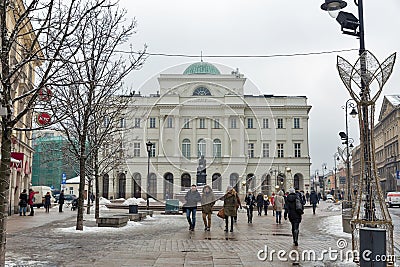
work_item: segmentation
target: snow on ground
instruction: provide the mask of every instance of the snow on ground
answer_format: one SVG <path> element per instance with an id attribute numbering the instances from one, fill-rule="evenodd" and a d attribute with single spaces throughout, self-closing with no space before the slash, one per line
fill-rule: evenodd
<path id="1" fill-rule="evenodd" d="M 333 235 L 339 237 L 344 237 L 351 238 L 351 234 L 343 232 L 342 221 L 342 216 L 340 213 L 339 215 L 329 216 L 324 218 L 320 220 L 320 223 L 318 227 L 324 232 L 325 232 L 329 235 Z"/>
<path id="2" fill-rule="evenodd" d="M 141 201 L 136 198 L 129 198 L 125 200 L 122 204 L 123 205 L 139 205 Z"/>
<path id="3" fill-rule="evenodd" d="M 116 232 L 127 231 L 125 230 L 136 228 L 142 225 L 140 222 L 128 221 L 127 225 L 123 227 L 118 228 L 110 227 L 96 227 L 98 226 L 93 227 L 83 226 L 83 231 L 80 231 L 76 230 L 76 226 L 61 228 L 53 229 L 58 232 L 67 233 L 81 234 L 84 233 L 97 233 L 101 232 L 102 233 Z"/>

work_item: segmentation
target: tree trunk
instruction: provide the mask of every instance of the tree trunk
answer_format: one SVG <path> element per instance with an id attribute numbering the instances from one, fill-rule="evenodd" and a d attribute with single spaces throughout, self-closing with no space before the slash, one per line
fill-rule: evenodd
<path id="1" fill-rule="evenodd" d="M 98 149 L 96 149 L 94 155 L 94 165 L 95 189 L 95 218 L 98 219 L 99 217 L 99 196 L 100 198 L 99 189 L 99 175 L 98 156 Z"/>
<path id="2" fill-rule="evenodd" d="M 80 141 L 80 159 L 79 157 L 80 163 L 80 182 L 79 189 L 78 208 L 77 219 L 76 230 L 83 230 L 83 220 L 84 200 L 84 196 L 85 180 L 86 172 L 85 168 L 86 160 L 86 136 L 85 132 L 87 131 L 86 127 L 83 127 L 83 134 L 80 138 L 79 143 Z"/>

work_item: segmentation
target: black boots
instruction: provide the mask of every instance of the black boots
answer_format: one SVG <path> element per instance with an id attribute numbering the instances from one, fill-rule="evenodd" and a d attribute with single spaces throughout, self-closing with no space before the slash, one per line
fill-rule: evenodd
<path id="1" fill-rule="evenodd" d="M 293 233 L 293 237 L 294 245 L 297 246 L 298 246 L 298 240 L 299 230 L 294 230 Z"/>

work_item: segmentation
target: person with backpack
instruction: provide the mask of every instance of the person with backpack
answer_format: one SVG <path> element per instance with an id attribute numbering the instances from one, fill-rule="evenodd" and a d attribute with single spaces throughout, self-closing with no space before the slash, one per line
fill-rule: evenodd
<path id="1" fill-rule="evenodd" d="M 304 208 L 302 202 L 299 195 L 296 192 L 294 188 L 290 188 L 288 196 L 286 198 L 285 209 L 284 218 L 286 221 L 288 217 L 291 224 L 293 240 L 294 246 L 298 246 L 299 227 L 302 219 L 303 210 Z"/>

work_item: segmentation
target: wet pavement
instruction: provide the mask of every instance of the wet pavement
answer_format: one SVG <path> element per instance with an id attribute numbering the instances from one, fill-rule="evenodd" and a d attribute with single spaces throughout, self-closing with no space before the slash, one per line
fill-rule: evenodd
<path id="1" fill-rule="evenodd" d="M 293 246 L 289 222 L 282 219 L 282 224 L 277 224 L 270 210 L 268 215 L 259 216 L 254 212 L 253 224 L 248 225 L 245 210 L 239 212 L 238 221 L 235 225 L 233 233 L 225 233 L 223 221 L 213 213 L 211 231 L 205 233 L 200 211 L 198 214 L 195 232 L 189 232 L 185 215 L 162 215 L 158 212 L 141 222 L 130 222 L 123 228 L 98 228 L 93 215 L 85 215 L 84 231 L 75 231 L 76 213 L 67 209 L 64 213 L 59 213 L 56 207 L 47 215 L 42 209 L 37 209 L 34 217 L 13 216 L 8 219 L 7 230 L 7 245 L 6 262 L 7 266 L 161 266 L 271 266 L 356 266 L 353 262 L 345 262 L 344 252 L 351 249 L 351 235 L 341 232 L 341 219 L 340 206 L 330 203 L 322 203 L 314 216 L 311 209 L 306 209 L 300 228 L 299 247 Z M 323 250 L 338 250 L 337 258 L 323 254 Z M 128 210 L 107 210 L 100 214 L 117 213 L 126 213 Z M 315 255 L 306 257 L 311 250 Z M 278 255 L 280 249 L 285 253 Z"/>

